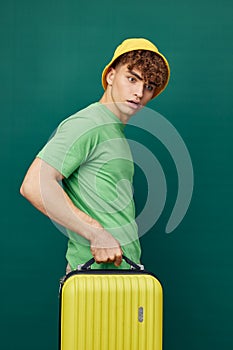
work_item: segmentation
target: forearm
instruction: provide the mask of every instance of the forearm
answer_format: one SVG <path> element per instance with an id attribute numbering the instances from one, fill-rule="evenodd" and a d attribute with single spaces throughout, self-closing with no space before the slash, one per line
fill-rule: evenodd
<path id="1" fill-rule="evenodd" d="M 97 262 L 114 262 L 115 266 L 119 266 L 122 260 L 122 251 L 119 242 L 95 220 L 75 206 L 63 189 L 59 184 L 59 182 L 63 177 L 58 171 L 36 157 L 26 175 L 20 190 L 21 194 L 35 206 L 39 210 L 53 220 L 90 241 L 90 248 L 94 257 Z"/>
<path id="2" fill-rule="evenodd" d="M 56 181 L 55 183 L 51 181 L 47 183 L 47 189 L 43 195 L 43 191 L 41 195 L 40 205 L 43 209 L 43 213 L 56 222 L 76 233 L 84 237 L 90 241 L 94 240 L 92 235 L 100 233 L 103 228 L 97 221 L 82 211 L 77 207 L 73 203 L 61 186 Z"/>
<path id="3" fill-rule="evenodd" d="M 73 231 L 92 242 L 93 238 L 93 235 L 100 233 L 103 229 L 99 222 L 98 222 L 75 206 L 63 189 L 56 180 L 48 178 L 43 178 L 43 174 L 40 174 L 37 179 L 34 176 L 33 182 L 26 178 L 21 188 L 21 194 L 34 206 L 44 214 L 48 216 L 52 220 Z"/>

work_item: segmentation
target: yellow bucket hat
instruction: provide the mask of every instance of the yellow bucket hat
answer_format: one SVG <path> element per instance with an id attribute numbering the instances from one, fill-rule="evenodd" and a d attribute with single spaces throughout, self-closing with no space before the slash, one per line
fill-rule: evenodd
<path id="1" fill-rule="evenodd" d="M 154 98 L 155 97 L 163 91 L 166 87 L 168 83 L 170 75 L 170 68 L 168 63 L 166 59 L 158 50 L 158 49 L 153 43 L 146 39 L 142 38 L 131 38 L 124 40 L 116 49 L 113 56 L 111 61 L 110 62 L 104 69 L 102 73 L 102 85 L 105 91 L 107 87 L 106 76 L 110 68 L 115 60 L 120 56 L 125 53 L 135 50 L 145 50 L 154 52 L 159 56 L 162 58 L 166 65 L 168 72 L 167 80 L 163 86 L 159 89 L 156 89 L 156 91 L 153 97 Z"/>

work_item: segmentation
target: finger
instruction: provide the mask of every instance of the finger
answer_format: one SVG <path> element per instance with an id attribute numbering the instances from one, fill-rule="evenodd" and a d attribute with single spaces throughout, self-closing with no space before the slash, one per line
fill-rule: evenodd
<path id="1" fill-rule="evenodd" d="M 116 256 L 114 264 L 117 268 L 118 267 L 121 265 L 122 261 L 122 254 L 120 254 L 116 255 Z"/>
<path id="2" fill-rule="evenodd" d="M 95 253 L 94 258 L 97 263 L 107 263 L 109 260 L 109 258 L 107 254 L 101 249 L 97 249 Z"/>

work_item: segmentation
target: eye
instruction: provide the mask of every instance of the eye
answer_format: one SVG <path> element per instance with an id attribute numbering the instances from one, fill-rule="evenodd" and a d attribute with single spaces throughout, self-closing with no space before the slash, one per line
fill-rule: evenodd
<path id="1" fill-rule="evenodd" d="M 153 91 L 154 87 L 155 86 L 146 84 L 145 87 L 145 89 L 149 91 Z"/>
<path id="2" fill-rule="evenodd" d="M 134 77 L 130 76 L 129 75 L 128 80 L 131 82 L 135 82 L 136 80 Z"/>

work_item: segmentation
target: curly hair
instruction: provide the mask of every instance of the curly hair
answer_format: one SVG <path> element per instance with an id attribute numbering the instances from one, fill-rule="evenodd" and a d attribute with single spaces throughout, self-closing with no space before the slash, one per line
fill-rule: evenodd
<path id="1" fill-rule="evenodd" d="M 113 62 L 112 67 L 115 68 L 120 64 L 124 65 L 128 63 L 128 69 L 133 71 L 133 68 L 137 68 L 141 72 L 142 76 L 146 83 L 153 82 L 157 88 L 162 88 L 166 84 L 168 77 L 168 70 L 167 66 L 162 57 L 158 55 L 154 52 L 145 50 L 134 50 L 123 54 L 120 56 Z"/>

